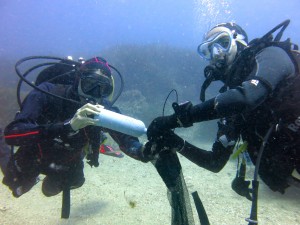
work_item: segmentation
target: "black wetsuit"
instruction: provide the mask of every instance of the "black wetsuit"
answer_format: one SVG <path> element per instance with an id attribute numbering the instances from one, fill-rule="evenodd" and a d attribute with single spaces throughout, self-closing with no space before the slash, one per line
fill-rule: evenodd
<path id="1" fill-rule="evenodd" d="M 274 110 L 270 108 L 269 102 L 275 94 L 278 87 L 286 77 L 295 75 L 295 67 L 289 55 L 282 49 L 278 47 L 268 47 L 257 53 L 249 69 L 245 71 L 249 74 L 231 74 L 235 76 L 247 77 L 240 85 L 231 86 L 229 90 L 220 94 L 214 98 L 203 103 L 193 107 L 190 112 L 191 122 L 198 122 L 220 118 L 226 118 L 221 121 L 226 124 L 229 138 L 236 141 L 241 136 L 243 140 L 248 142 L 248 150 L 254 164 L 263 138 L 272 124 L 277 123 L 276 119 L 273 114 Z M 296 167 L 300 172 L 300 163 L 299 150 L 300 146 L 299 139 L 300 129 L 294 133 L 292 137 L 287 135 L 284 130 L 274 130 L 269 139 L 262 158 L 259 173 L 264 182 L 273 190 L 283 192 L 288 185 L 287 179 Z M 218 139 L 223 133 L 222 126 L 218 126 L 220 127 L 215 143 L 213 144 L 212 151 L 205 151 L 187 143 L 180 153 L 198 165 L 214 172 L 220 171 L 224 166 L 228 160 L 233 150 L 233 146 L 224 147 Z"/>
<path id="2" fill-rule="evenodd" d="M 10 150 L 9 146 L 5 144 L 3 135 L 2 130 L 0 127 L 0 167 L 3 174 L 7 173 L 6 172 L 7 163 L 8 163 L 10 155 Z"/>
<path id="3" fill-rule="evenodd" d="M 15 163 L 18 169 L 18 175 L 24 181 L 35 178 L 39 173 L 56 176 L 63 173 L 67 177 L 73 177 L 74 171 L 83 177 L 83 165 L 84 149 L 90 148 L 92 165 L 97 166 L 99 153 L 100 141 L 100 134 L 101 130 L 108 132 L 123 152 L 133 158 L 141 160 L 141 144 L 137 138 L 114 131 L 96 126 L 88 126 L 76 132 L 73 131 L 71 127 L 67 122 L 73 117 L 80 105 L 68 101 L 62 100 L 34 89 L 29 94 L 24 101 L 20 111 L 15 118 L 5 129 L 5 139 L 8 145 L 20 146 L 17 152 L 14 156 Z M 72 86 L 65 86 L 48 83 L 43 83 L 38 86 L 42 89 L 60 96 L 79 101 L 78 96 L 72 93 Z M 109 101 L 103 101 L 102 105 L 109 110 L 120 113 L 116 107 L 110 107 Z M 8 186 L 10 181 L 4 181 Z"/>

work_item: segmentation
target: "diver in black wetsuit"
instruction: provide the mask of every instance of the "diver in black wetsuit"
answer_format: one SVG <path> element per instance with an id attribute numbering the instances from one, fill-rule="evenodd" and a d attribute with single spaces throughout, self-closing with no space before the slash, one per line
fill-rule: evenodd
<path id="1" fill-rule="evenodd" d="M 206 34 L 203 42 L 198 46 L 198 52 L 202 58 L 208 60 L 210 64 L 204 70 L 206 79 L 202 86 L 200 99 L 205 102 L 193 106 L 190 102 L 177 106 L 177 112 L 170 116 L 158 117 L 152 121 L 147 132 L 149 142 L 154 146 L 159 146 L 158 152 L 162 149 L 174 149 L 191 161 L 200 166 L 214 172 L 218 172 L 224 167 L 233 151 L 237 141 L 241 140 L 249 145 L 247 149 L 253 163 L 255 164 L 262 142 L 268 131 L 271 132 L 264 149 L 258 173 L 264 182 L 274 191 L 284 192 L 287 187 L 295 181 L 299 184 L 300 162 L 300 112 L 299 107 L 288 110 L 285 100 L 278 96 L 287 79 L 291 79 L 296 76 L 299 71 L 290 54 L 283 48 L 274 43 L 267 45 L 268 38 L 265 43 L 256 44 L 251 47 L 251 43 L 256 43 L 256 39 L 248 44 L 247 35 L 241 27 L 234 23 L 223 23 L 214 27 Z M 171 130 L 178 127 L 188 127 L 197 122 L 220 119 L 216 140 L 212 147 L 212 151 L 206 151 L 195 146 L 182 139 Z M 217 80 L 223 81 L 224 85 L 217 96 L 205 101 L 205 90 L 211 82 Z M 290 93 L 290 100 L 297 97 L 300 93 Z"/>
<path id="2" fill-rule="evenodd" d="M 16 146 L 20 146 L 16 153 L 12 156 L 8 164 L 3 183 L 9 187 L 16 198 L 30 190 L 37 180 L 39 174 L 47 175 L 43 181 L 42 190 L 44 195 L 51 196 L 58 194 L 67 186 L 72 189 L 81 187 L 85 180 L 83 170 L 83 159 L 85 155 L 88 161 L 91 166 L 99 167 L 98 161 L 100 141 L 100 135 L 102 131 L 108 132 L 124 153 L 137 160 L 146 161 L 142 153 L 143 146 L 136 137 L 131 136 L 97 126 L 93 126 L 96 121 L 92 116 L 99 113 L 103 107 L 109 110 L 120 113 L 117 107 L 112 107 L 110 101 L 107 100 L 113 91 L 113 81 L 110 68 L 107 62 L 102 57 L 95 57 L 83 63 L 76 74 L 76 82 L 72 85 L 63 85 L 44 82 L 39 85 L 41 89 L 51 93 L 74 101 L 72 102 L 60 99 L 35 89 L 31 91 L 23 102 L 20 111 L 15 118 L 5 129 L 5 139 L 7 144 Z"/>

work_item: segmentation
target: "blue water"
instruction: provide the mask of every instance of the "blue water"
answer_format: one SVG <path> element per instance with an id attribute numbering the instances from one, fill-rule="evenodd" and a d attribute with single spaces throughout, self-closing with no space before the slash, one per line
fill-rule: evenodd
<path id="1" fill-rule="evenodd" d="M 79 0 L 67 0 L 63 1 L 53 0 L 43 0 L 39 1 L 31 0 L 17 0 L 13 1 L 3 0 L 0 4 L 0 57 L 23 57 L 29 55 L 44 54 L 86 56 L 97 54 L 106 48 L 116 45 L 121 45 L 126 43 L 135 44 L 166 43 L 165 44 L 195 49 L 201 40 L 203 35 L 209 28 L 217 23 L 227 21 L 234 21 L 241 25 L 248 33 L 250 39 L 262 35 L 285 19 L 291 19 L 292 23 L 285 34 L 290 37 L 296 42 L 300 42 L 300 23 L 298 11 L 300 4 L 298 0 L 281 1 L 277 0 L 252 0 L 248 1 L 232 0 L 160 0 L 149 0 L 145 1 L 135 0 L 91 0 L 87 1 Z"/>

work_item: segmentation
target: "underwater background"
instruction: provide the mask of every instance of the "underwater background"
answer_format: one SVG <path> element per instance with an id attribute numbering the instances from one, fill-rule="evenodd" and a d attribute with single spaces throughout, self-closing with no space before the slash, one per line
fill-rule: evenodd
<path id="1" fill-rule="evenodd" d="M 201 85 L 204 80 L 203 71 L 206 64 L 197 54 L 196 50 L 206 31 L 219 22 L 236 22 L 247 32 L 249 40 L 261 36 L 286 19 L 291 19 L 290 24 L 283 35 L 283 39 L 290 37 L 293 43 L 300 44 L 300 24 L 299 15 L 300 1 L 296 0 L 281 1 L 277 0 L 156 0 L 63 0 L 0 0 L 0 127 L 4 128 L 13 118 L 18 109 L 16 94 L 18 78 L 14 70 L 14 65 L 19 59 L 29 56 L 50 56 L 65 57 L 71 55 L 75 60 L 80 57 L 87 59 L 96 56 L 101 56 L 120 71 L 125 81 L 124 91 L 116 103 L 123 113 L 141 120 L 147 125 L 157 116 L 162 115 L 164 103 L 170 91 L 176 89 L 180 103 L 189 99 L 194 104 L 199 103 L 199 94 Z M 82 188 L 72 191 L 72 200 L 71 217 L 66 221 L 60 219 L 61 196 L 46 198 L 41 194 L 40 183 L 24 196 L 18 199 L 14 198 L 6 187 L 0 184 L 0 224 L 130 224 L 161 225 L 170 224 L 170 206 L 167 199 L 166 188 L 152 165 L 140 163 L 126 157 L 119 159 L 102 156 L 101 165 L 97 170 L 86 167 L 86 183 Z M 189 192 L 197 189 L 207 211 L 211 224 L 247 224 L 244 219 L 249 216 L 251 205 L 249 201 L 238 195 L 230 188 L 231 182 L 235 175 L 235 162 L 230 162 L 219 174 L 214 174 L 199 167 L 180 157 Z M 259 201 L 258 216 L 260 224 L 300 224 L 300 189 L 290 188 L 284 196 L 273 192 L 262 184 L 259 190 Z M 188 141 L 209 150 L 215 137 L 216 121 L 196 124 L 193 128 L 177 131 Z M 164 111 L 166 115 L 173 113 L 171 103 L 176 100 L 175 95 L 171 93 Z M 207 98 L 214 96 L 218 93 L 219 85 L 215 84 L 208 89 Z M 21 91 L 23 96 L 32 89 L 25 84 Z M 130 207 L 129 201 L 136 201 L 136 207 Z M 195 224 L 199 224 L 194 207 Z M 144 136 L 141 141 L 146 141 Z"/>

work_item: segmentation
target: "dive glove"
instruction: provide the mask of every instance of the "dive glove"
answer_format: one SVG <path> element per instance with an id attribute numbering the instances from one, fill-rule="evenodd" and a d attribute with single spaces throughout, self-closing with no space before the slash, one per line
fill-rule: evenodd
<path id="1" fill-rule="evenodd" d="M 180 137 L 172 131 L 170 130 L 166 132 L 165 132 L 163 137 L 162 140 L 161 144 L 163 145 L 164 149 L 167 149 L 180 152 L 184 147 L 185 143 L 185 141 Z"/>
<path id="2" fill-rule="evenodd" d="M 99 120 L 93 118 L 94 115 L 99 114 L 101 113 L 101 109 L 105 108 L 101 105 L 95 105 L 88 103 L 86 104 L 77 110 L 77 111 L 73 117 L 70 121 L 70 125 L 73 130 L 76 131 L 85 127 L 89 125 L 93 125 Z"/>
<path id="3" fill-rule="evenodd" d="M 165 134 L 164 133 L 164 132 L 179 127 L 189 127 L 193 125 L 190 114 L 191 109 L 193 106 L 191 102 L 188 101 L 180 104 L 174 103 L 173 102 L 172 106 L 175 112 L 173 115 L 167 116 L 163 116 L 155 118 L 150 124 L 147 130 L 147 134 L 148 140 L 153 141 L 155 141 Z"/>
<path id="4" fill-rule="evenodd" d="M 155 155 L 159 152 L 157 152 L 156 143 L 154 142 L 149 141 L 147 142 L 143 145 L 141 149 L 142 155 L 139 159 L 143 162 L 146 163 L 154 159 L 155 159 Z"/>
<path id="5" fill-rule="evenodd" d="M 155 140 L 157 141 L 149 141 L 144 145 L 143 152 L 144 157 L 150 160 L 155 158 L 155 156 L 163 151 L 176 151 L 180 152 L 184 147 L 185 143 L 185 141 L 171 130 L 167 130 L 169 131 L 164 131 L 163 136 L 161 136 L 160 139 Z"/>

